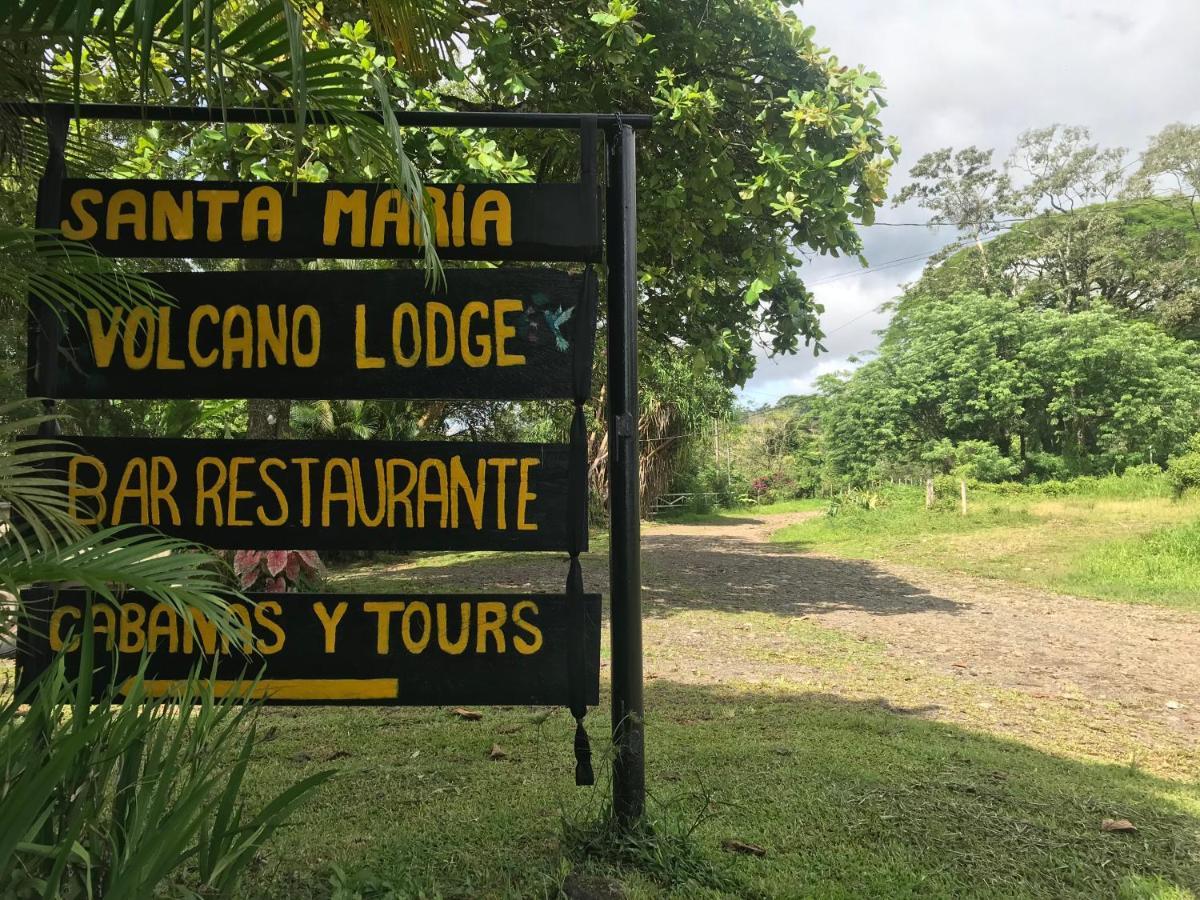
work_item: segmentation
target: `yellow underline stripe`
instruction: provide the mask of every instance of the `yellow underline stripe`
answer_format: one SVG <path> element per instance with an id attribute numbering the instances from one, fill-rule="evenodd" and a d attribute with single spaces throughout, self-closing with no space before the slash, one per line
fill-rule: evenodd
<path id="1" fill-rule="evenodd" d="M 256 699 L 289 700 L 373 700 L 397 699 L 399 695 L 399 682 L 398 678 L 334 679 L 306 679 L 262 679 L 255 683 L 247 681 L 218 680 L 212 683 L 215 696 L 223 697 L 237 690 L 240 696 Z M 188 681 L 147 679 L 142 683 L 145 694 L 151 697 L 162 697 L 180 693 Z M 122 693 L 128 694 L 134 679 L 128 679 L 122 687 Z M 208 686 L 208 679 L 198 681 L 200 687 Z"/>

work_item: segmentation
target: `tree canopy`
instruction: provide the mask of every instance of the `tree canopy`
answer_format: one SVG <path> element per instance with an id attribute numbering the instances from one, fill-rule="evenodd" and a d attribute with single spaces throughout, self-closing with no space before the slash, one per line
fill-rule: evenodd
<path id="1" fill-rule="evenodd" d="M 962 237 L 933 258 L 923 275 L 889 305 L 894 313 L 875 357 L 853 373 L 824 379 L 820 405 L 827 462 L 836 476 L 862 482 L 888 474 L 968 467 L 992 477 L 1063 475 L 1118 470 L 1181 453 L 1200 417 L 1200 232 L 1193 217 L 1196 183 L 1188 127 L 1173 124 L 1152 140 L 1135 174 L 1126 180 L 1125 150 L 1098 147 L 1084 128 L 1055 126 L 1024 132 L 1002 167 L 992 166 L 993 151 L 944 149 L 923 157 L 912 170 L 914 181 L 897 199 L 916 199 L 933 213 L 932 222 L 957 226 Z"/>
<path id="2" fill-rule="evenodd" d="M 857 255 L 862 247 L 855 223 L 870 223 L 883 198 L 898 144 L 883 132 L 881 82 L 876 74 L 843 65 L 816 44 L 813 29 L 771 0 L 612 0 L 601 9 L 577 0 L 505 0 L 488 28 L 471 31 L 464 104 L 547 111 L 583 109 L 654 112 L 654 128 L 639 137 L 639 264 L 643 295 L 641 327 L 648 338 L 692 348 L 729 383 L 742 383 L 753 371 L 754 342 L 760 336 L 773 352 L 794 352 L 802 341 L 820 346 L 819 307 L 801 278 L 804 252 Z M 569 177 L 577 164 L 574 151 L 552 136 L 526 134 L 513 143 L 541 177 L 551 174 Z"/>

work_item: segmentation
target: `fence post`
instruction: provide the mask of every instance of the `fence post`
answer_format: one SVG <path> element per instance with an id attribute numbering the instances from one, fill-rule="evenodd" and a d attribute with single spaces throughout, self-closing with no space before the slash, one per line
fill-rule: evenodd
<path id="1" fill-rule="evenodd" d="M 968 512 L 967 485 L 965 478 L 960 479 L 961 511 L 961 516 L 967 516 Z"/>
<path id="2" fill-rule="evenodd" d="M 934 482 L 931 476 L 925 480 L 925 509 L 932 509 L 935 504 L 935 497 Z"/>

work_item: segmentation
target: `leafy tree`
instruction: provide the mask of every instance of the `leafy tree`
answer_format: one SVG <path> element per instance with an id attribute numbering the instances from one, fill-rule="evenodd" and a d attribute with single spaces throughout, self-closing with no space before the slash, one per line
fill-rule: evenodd
<path id="1" fill-rule="evenodd" d="M 654 129 L 639 136 L 639 262 L 643 299 L 640 328 L 650 342 L 674 341 L 700 356 L 730 384 L 742 383 L 753 371 L 754 338 L 764 334 L 772 352 L 794 352 L 802 340 L 820 345 L 819 309 L 798 273 L 802 248 L 833 254 L 861 252 L 855 221 L 871 223 L 899 146 L 880 129 L 881 81 L 872 73 L 844 66 L 814 44 L 813 30 L 772 0 L 611 0 L 601 7 L 578 0 L 504 0 L 489 28 L 470 31 L 466 89 L 453 106 L 553 111 L 587 109 L 655 112 Z M 531 162 L 539 178 L 576 176 L 577 150 L 560 136 L 528 133 L 504 139 Z"/>
<path id="2" fill-rule="evenodd" d="M 822 422 L 827 451 L 836 472 L 863 482 L 892 468 L 919 459 L 928 446 L 944 438 L 956 443 L 976 439 L 990 442 L 1005 454 L 1011 453 L 1024 412 L 1023 400 L 1028 394 L 1028 377 L 1019 360 L 1025 323 L 1014 301 L 963 293 L 944 301 L 932 300 L 914 305 L 896 316 L 881 345 L 878 355 L 851 376 L 828 377 L 819 384 L 826 397 Z"/>
<path id="3" fill-rule="evenodd" d="M 1200 431 L 1190 439 L 1181 452 L 1171 457 L 1167 467 L 1167 476 L 1175 497 L 1180 499 L 1187 491 L 1200 489 Z"/>
<path id="4" fill-rule="evenodd" d="M 875 358 L 851 375 L 823 379 L 822 434 L 833 471 L 856 482 L 869 481 L 920 461 L 950 460 L 942 468 L 964 464 L 952 450 L 969 442 L 986 441 L 1002 456 L 1024 464 L 1033 453 L 1048 453 L 1064 459 L 1070 472 L 1080 473 L 1118 469 L 1146 461 L 1150 453 L 1161 459 L 1184 443 L 1200 413 L 1200 365 L 1194 344 L 1171 337 L 1150 323 L 1132 321 L 1103 306 L 1073 313 L 1052 309 L 1022 309 L 1014 300 L 996 295 L 960 294 L 922 298 L 897 314 Z"/>
<path id="5" fill-rule="evenodd" d="M 1001 229 L 998 219 L 1007 205 L 1011 187 L 1007 176 L 992 165 L 993 151 L 970 146 L 956 152 L 950 147 L 924 154 L 910 170 L 909 177 L 913 180 L 894 198 L 893 207 L 914 200 L 933 213 L 929 225 L 950 225 L 970 236 L 978 252 L 981 266 L 986 276 L 988 269 L 985 238 Z"/>
<path id="6" fill-rule="evenodd" d="M 1111 199 L 1121 186 L 1124 168 L 1122 164 L 1128 151 L 1123 148 L 1102 148 L 1091 142 L 1091 133 L 1086 127 L 1053 125 L 1021 133 L 1006 165 L 1006 172 L 1020 172 L 1024 177 L 1005 200 L 1003 211 L 1016 215 L 1029 215 L 1042 208 L 1067 215 L 1081 207 Z"/>
<path id="7" fill-rule="evenodd" d="M 1134 318 L 1154 320 L 1178 337 L 1200 336 L 1200 234 L 1192 229 L 1189 217 L 1180 206 L 1147 201 L 1116 201 L 1082 208 L 1068 214 L 1041 215 L 1020 223 L 986 243 L 989 263 L 986 275 L 981 258 L 972 250 L 960 250 L 929 269 L 893 304 L 899 310 L 930 297 L 947 297 L 959 292 L 981 290 L 1015 300 L 1021 308 L 1057 308 L 1071 313 L 1099 302 Z"/>
<path id="8" fill-rule="evenodd" d="M 1175 196 L 1184 200 L 1194 226 L 1200 231 L 1200 126 L 1175 123 L 1167 126 L 1152 139 L 1149 147 L 1141 154 L 1141 165 L 1130 180 L 1128 191 L 1135 196 L 1151 196 L 1159 184 L 1165 183 Z"/>
<path id="9" fill-rule="evenodd" d="M 1083 310 L 1098 302 L 1141 318 L 1152 318 L 1180 336 L 1200 336 L 1200 235 L 1191 216 L 1195 184 L 1191 182 L 1185 148 L 1189 131 L 1183 126 L 1166 128 L 1144 156 L 1142 170 L 1123 185 L 1125 149 L 1097 146 L 1085 127 L 1054 125 L 1022 133 L 1001 172 L 990 166 L 991 152 L 970 147 L 956 154 L 949 148 L 925 156 L 910 173 L 915 180 L 898 199 L 917 198 L 934 212 L 931 224 L 953 224 L 973 237 L 978 253 L 954 252 L 955 244 L 935 256 L 920 283 L 899 302 L 902 307 L 909 298 L 981 290 L 1014 298 L 1024 307 Z M 1153 188 L 1169 170 L 1180 193 L 1151 198 Z M 1119 192 L 1132 199 L 1113 202 Z"/>
<path id="10" fill-rule="evenodd" d="M 1151 455 L 1161 460 L 1181 447 L 1194 429 L 1200 410 L 1200 360 L 1195 343 L 1174 339 L 1150 323 L 1128 321 L 1115 312 L 1099 307 L 1071 315 L 1054 309 L 1039 313 L 1021 358 L 1035 384 L 1027 422 L 1028 433 L 1038 448 L 1066 457 L 1075 472 L 1103 472 L 1145 462 Z"/>
<path id="11" fill-rule="evenodd" d="M 952 474 L 972 480 L 987 482 L 1000 482 L 1020 475 L 1020 465 L 1002 454 L 995 445 L 984 441 L 972 440 L 956 443 L 944 438 L 936 442 L 921 454 L 921 459 L 931 465 L 933 471 L 943 474 Z"/>

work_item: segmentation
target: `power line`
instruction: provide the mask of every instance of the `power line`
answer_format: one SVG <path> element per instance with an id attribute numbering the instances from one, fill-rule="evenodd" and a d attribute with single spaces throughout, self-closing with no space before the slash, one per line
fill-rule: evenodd
<path id="1" fill-rule="evenodd" d="M 808 283 L 811 286 L 818 286 L 851 277 L 866 275 L 876 271 L 880 271 L 900 265 L 904 263 L 925 259 L 939 252 L 939 250 L 897 258 L 856 270 L 849 271 L 822 278 Z"/>
<path id="2" fill-rule="evenodd" d="M 926 253 L 897 258 L 863 268 L 840 273 L 808 282 L 809 286 L 817 286 L 852 277 L 859 277 L 900 265 L 907 262 L 928 258 L 942 251 L 945 247 Z M 1052 218 L 1043 213 L 1035 216 L 998 219 L 982 223 L 972 222 L 959 224 L 926 222 L 922 223 L 905 222 L 895 223 L 877 222 L 873 224 L 891 227 L 953 227 L 960 228 L 996 224 L 1006 225 Z M 1148 199 L 1187 199 L 1177 195 L 1151 195 L 1149 198 L 1106 204 L 1105 209 L 1124 209 L 1140 206 Z"/>
<path id="3" fill-rule="evenodd" d="M 824 333 L 826 337 L 870 315 L 880 313 L 879 307 L 872 307 L 864 312 Z"/>
<path id="4" fill-rule="evenodd" d="M 999 218 L 985 221 L 960 223 L 927 221 L 923 222 L 887 222 L 877 221 L 861 227 L 867 228 L 879 226 L 884 227 L 923 227 L 927 228 L 944 227 L 955 227 L 959 228 L 978 227 L 997 224 L 1012 224 L 1031 221 L 1065 213 L 1049 210 L 1031 216 Z M 1171 194 L 1150 194 L 1141 198 L 1122 201 L 1104 202 L 1100 204 L 1089 204 L 1073 210 L 1069 214 L 1099 205 L 1108 209 L 1126 209 L 1139 206 L 1149 200 L 1177 200 L 1181 202 L 1190 202 L 1187 196 L 1177 193 Z"/>

